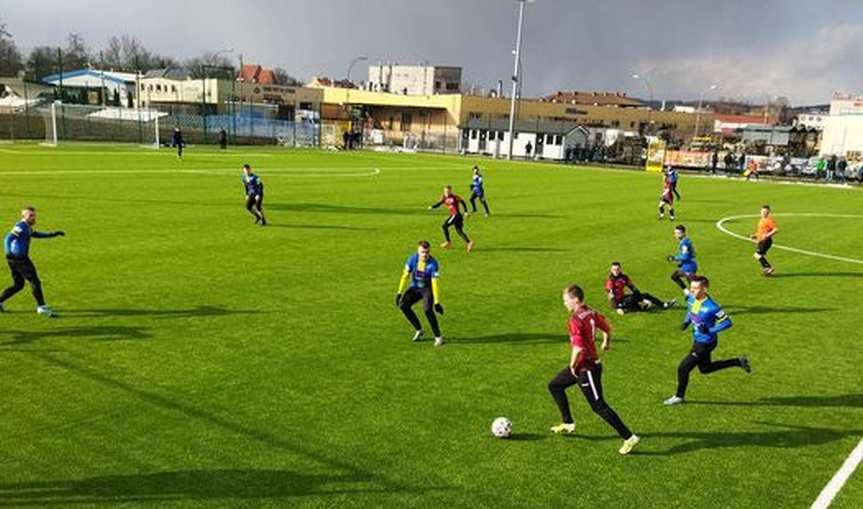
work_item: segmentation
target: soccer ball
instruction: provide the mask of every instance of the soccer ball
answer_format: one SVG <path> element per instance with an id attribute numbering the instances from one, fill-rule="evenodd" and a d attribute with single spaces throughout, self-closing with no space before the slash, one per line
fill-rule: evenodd
<path id="1" fill-rule="evenodd" d="M 497 417 L 493 422 L 491 426 L 491 433 L 497 438 L 508 438 L 511 436 L 512 428 L 512 422 L 508 418 L 504 417 Z"/>

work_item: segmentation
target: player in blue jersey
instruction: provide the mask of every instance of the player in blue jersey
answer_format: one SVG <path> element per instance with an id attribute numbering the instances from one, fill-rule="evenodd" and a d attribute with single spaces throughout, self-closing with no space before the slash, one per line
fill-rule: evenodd
<path id="1" fill-rule="evenodd" d="M 267 224 L 262 208 L 264 187 L 261 180 L 252 170 L 249 164 L 244 164 L 242 180 L 246 197 L 246 208 L 255 218 L 255 224 L 260 223 L 263 227 Z"/>
<path id="2" fill-rule="evenodd" d="M 667 261 L 677 263 L 678 268 L 672 273 L 671 278 L 683 291 L 684 296 L 689 294 L 688 284 L 696 273 L 698 268 L 695 251 L 691 241 L 687 235 L 685 226 L 681 224 L 676 226 L 674 230 L 675 237 L 679 240 L 678 249 L 678 253 L 667 257 Z"/>
<path id="3" fill-rule="evenodd" d="M 13 285 L 5 289 L 0 296 L 0 311 L 3 311 L 3 303 L 8 299 L 23 289 L 25 281 L 29 282 L 34 297 L 37 303 L 37 314 L 49 316 L 54 316 L 53 310 L 45 304 L 41 283 L 34 265 L 29 256 L 30 239 L 35 238 L 48 238 L 65 235 L 64 231 L 42 232 L 33 230 L 37 218 L 35 209 L 27 206 L 22 212 L 20 221 L 15 224 L 10 232 L 6 235 L 4 243 L 6 257 L 13 281 Z"/>
<path id="4" fill-rule="evenodd" d="M 420 241 L 418 244 L 417 253 L 412 255 L 407 260 L 399 284 L 396 300 L 396 304 L 406 317 L 415 330 L 412 341 L 416 342 L 421 340 L 424 334 L 420 321 L 412 309 L 413 305 L 422 300 L 425 315 L 432 329 L 435 339 L 435 346 L 441 346 L 444 342 L 435 313 L 443 315 L 444 309 L 440 303 L 439 270 L 438 261 L 430 255 L 430 245 L 428 241 Z"/>
<path id="5" fill-rule="evenodd" d="M 709 281 L 705 276 L 693 276 L 691 281 L 690 295 L 686 298 L 688 310 L 686 317 L 681 326 L 682 331 L 692 327 L 693 344 L 691 350 L 681 361 L 678 367 L 678 387 L 675 395 L 664 401 L 664 405 L 676 405 L 685 402 L 685 393 L 688 385 L 690 372 L 697 367 L 701 373 L 706 374 L 733 367 L 740 367 L 748 373 L 752 371 L 746 356 L 718 361 L 711 361 L 711 353 L 716 347 L 718 343 L 718 334 L 732 326 L 732 321 L 722 309 L 720 305 L 708 295 Z"/>
<path id="6" fill-rule="evenodd" d="M 485 196 L 483 179 L 478 166 L 473 166 L 473 175 L 470 187 L 471 189 L 471 195 L 469 199 L 472 208 L 472 212 L 477 213 L 476 201 L 478 198 L 485 210 L 485 216 L 488 217 L 490 212 Z"/>

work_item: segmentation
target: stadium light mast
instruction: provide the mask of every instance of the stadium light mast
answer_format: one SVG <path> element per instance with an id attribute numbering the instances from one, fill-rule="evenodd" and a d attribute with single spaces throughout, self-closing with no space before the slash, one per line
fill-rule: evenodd
<path id="1" fill-rule="evenodd" d="M 369 57 L 365 56 L 357 56 L 351 61 L 347 69 L 346 78 L 347 81 L 350 82 L 350 78 L 352 70 L 355 64 L 362 61 L 367 61 Z"/>
<path id="2" fill-rule="evenodd" d="M 655 92 L 653 85 L 647 77 L 637 73 L 632 74 L 632 78 L 643 81 L 648 89 L 650 103 L 648 107 L 648 129 L 652 131 L 653 123 L 652 115 Z"/>
<path id="3" fill-rule="evenodd" d="M 507 158 L 511 161 L 513 154 L 515 127 L 516 103 L 519 89 L 520 73 L 520 55 L 522 43 L 522 36 L 525 4 L 535 2 L 535 0 L 517 0 L 519 3 L 519 10 L 517 28 L 515 49 L 513 50 L 514 60 L 514 70 L 512 78 L 512 92 L 510 108 L 509 125 L 509 144 Z"/>
<path id="4" fill-rule="evenodd" d="M 698 106 L 696 112 L 696 119 L 693 137 L 693 140 L 698 137 L 698 133 L 700 125 L 700 117 L 703 101 L 707 92 L 715 90 L 719 88 L 719 84 L 712 84 L 708 89 L 701 92 L 699 99 Z"/>

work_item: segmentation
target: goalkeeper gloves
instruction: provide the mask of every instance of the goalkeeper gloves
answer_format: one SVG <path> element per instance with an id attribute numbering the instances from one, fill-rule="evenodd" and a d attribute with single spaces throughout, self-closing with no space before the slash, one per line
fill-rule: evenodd
<path id="1" fill-rule="evenodd" d="M 442 305 L 438 303 L 434 305 L 434 309 L 439 315 L 443 315 L 444 313 L 444 309 Z"/>
<path id="2" fill-rule="evenodd" d="M 675 257 L 672 255 L 668 255 L 666 259 L 667 259 L 668 262 L 672 262 L 675 261 Z"/>
<path id="3" fill-rule="evenodd" d="M 709 335 L 710 333 L 710 327 L 706 324 L 701 324 L 697 325 L 697 330 L 700 334 L 705 335 Z"/>

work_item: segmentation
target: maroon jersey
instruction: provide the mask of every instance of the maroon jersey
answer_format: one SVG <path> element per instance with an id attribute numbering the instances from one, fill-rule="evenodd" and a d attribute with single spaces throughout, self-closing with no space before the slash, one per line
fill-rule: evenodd
<path id="1" fill-rule="evenodd" d="M 571 345 L 582 349 L 578 357 L 575 369 L 577 373 L 582 372 L 595 366 L 599 363 L 599 358 L 596 351 L 595 342 L 595 330 L 598 328 L 606 333 L 610 333 L 610 328 L 604 316 L 586 306 L 583 306 L 571 316 L 568 322 L 568 328 Z"/>
<path id="2" fill-rule="evenodd" d="M 609 276 L 605 284 L 605 288 L 607 292 L 612 292 L 615 303 L 621 300 L 625 295 L 625 289 L 634 285 L 628 276 L 624 274 L 620 274 L 619 276 L 609 275 Z"/>
<path id="3" fill-rule="evenodd" d="M 449 196 L 442 196 L 441 201 L 449 210 L 450 214 L 454 216 L 459 214 L 459 203 L 464 203 L 464 200 L 460 196 L 453 194 Z"/>
<path id="4" fill-rule="evenodd" d="M 672 184 L 667 180 L 663 180 L 663 186 L 661 198 L 661 201 L 665 202 L 669 204 L 673 204 L 673 199 Z"/>

